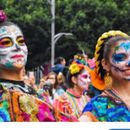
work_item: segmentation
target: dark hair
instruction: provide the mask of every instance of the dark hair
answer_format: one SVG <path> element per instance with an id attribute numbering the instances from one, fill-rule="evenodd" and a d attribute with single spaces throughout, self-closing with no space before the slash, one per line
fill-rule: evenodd
<path id="1" fill-rule="evenodd" d="M 59 64 L 64 60 L 66 59 L 62 57 L 57 57 L 55 61 L 55 64 Z"/>
<path id="2" fill-rule="evenodd" d="M 76 77 L 80 74 L 83 70 L 82 70 L 78 73 L 72 75 L 72 73 L 71 75 L 69 70 L 68 70 L 66 78 L 66 81 L 68 85 L 68 88 L 73 88 L 74 86 L 74 84 L 71 79 L 72 79 L 73 76 Z"/>

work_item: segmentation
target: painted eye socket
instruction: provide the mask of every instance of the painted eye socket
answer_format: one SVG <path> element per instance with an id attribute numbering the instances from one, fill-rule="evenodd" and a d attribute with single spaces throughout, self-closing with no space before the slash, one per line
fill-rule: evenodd
<path id="1" fill-rule="evenodd" d="M 82 75 L 82 78 L 87 79 L 88 77 L 88 75 Z"/>
<path id="2" fill-rule="evenodd" d="M 125 60 L 126 56 L 125 54 L 114 54 L 113 57 L 114 62 L 120 62 Z"/>
<path id="3" fill-rule="evenodd" d="M 17 41 L 18 45 L 23 46 L 25 45 L 25 41 L 23 37 L 21 36 L 19 37 L 18 37 L 16 41 Z"/>
<path id="4" fill-rule="evenodd" d="M 6 48 L 12 46 L 13 44 L 12 40 L 9 38 L 2 38 L 0 41 L 0 48 Z"/>

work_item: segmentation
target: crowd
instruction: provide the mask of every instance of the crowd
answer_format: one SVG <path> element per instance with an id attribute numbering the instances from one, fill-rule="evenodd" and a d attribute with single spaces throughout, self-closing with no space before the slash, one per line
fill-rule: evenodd
<path id="1" fill-rule="evenodd" d="M 27 60 L 28 50 L 24 38 L 24 36 L 21 30 L 15 23 L 9 22 L 4 12 L 0 10 L 0 122 L 8 122 L 12 121 L 21 122 L 40 122 L 38 121 L 47 122 L 89 122 L 89 121 L 93 122 L 106 121 L 106 122 L 123 121 L 127 122 L 130 121 L 130 76 L 130 37 L 126 34 L 118 30 L 113 30 L 103 33 L 99 38 L 96 45 L 94 57 L 93 59 L 88 58 L 88 56 L 84 54 L 78 53 L 74 55 L 72 59 L 66 63 L 66 59 L 60 56 L 56 58 L 54 67 L 50 68 L 49 72 L 40 79 L 40 83 L 36 84 L 34 76 L 27 76 L 25 67 Z"/>

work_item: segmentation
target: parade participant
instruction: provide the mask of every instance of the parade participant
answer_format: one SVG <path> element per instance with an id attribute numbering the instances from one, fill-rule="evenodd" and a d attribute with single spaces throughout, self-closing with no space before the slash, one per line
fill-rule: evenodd
<path id="1" fill-rule="evenodd" d="M 120 31 L 110 31 L 105 33 L 98 39 L 95 52 L 96 66 L 96 67 L 93 73 L 92 82 L 94 82 L 95 86 L 101 86 L 105 88 L 104 92 L 100 95 L 92 99 L 91 100 L 85 107 L 83 111 L 83 113 L 80 119 L 80 121 L 98 121 L 115 122 L 119 121 L 122 122 L 126 122 L 130 121 L 130 37 L 124 33 Z M 98 80 L 95 79 L 97 78 Z"/>
<path id="2" fill-rule="evenodd" d="M 8 22 L 5 14 L 1 9 L 0 12 L 0 91 L 0 121 L 7 122 L 14 121 L 19 122 L 30 121 L 28 122 L 43 121 L 55 121 L 55 118 L 53 114 L 53 108 L 47 103 L 37 98 L 37 94 L 32 91 L 32 87 L 27 86 L 23 81 L 24 71 L 23 71 L 27 60 L 27 56 L 28 52 L 25 42 L 23 34 L 20 28 L 15 24 L 11 22 Z"/>
<path id="3" fill-rule="evenodd" d="M 55 98 L 54 105 L 55 109 L 65 114 L 67 114 L 73 116 L 77 119 L 79 118 L 86 103 L 88 102 L 89 98 L 88 96 L 84 95 L 83 96 L 84 89 L 85 89 L 89 86 L 90 82 L 90 76 L 87 70 L 86 70 L 84 65 L 74 61 L 70 64 L 67 76 L 68 88 L 65 93 L 56 99 Z M 60 115 L 59 113 L 59 118 L 61 118 Z"/>

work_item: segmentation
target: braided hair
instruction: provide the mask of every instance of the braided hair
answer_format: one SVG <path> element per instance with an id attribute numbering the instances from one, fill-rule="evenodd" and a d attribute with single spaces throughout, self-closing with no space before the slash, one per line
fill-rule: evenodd
<path id="1" fill-rule="evenodd" d="M 100 36 L 97 42 L 97 44 L 95 50 L 95 57 L 96 69 L 95 67 L 97 75 L 102 79 L 104 79 L 104 77 L 106 73 L 106 71 L 104 70 L 102 65 L 101 62 L 104 57 L 106 58 L 106 51 L 107 51 L 109 50 L 105 50 L 107 44 L 109 47 L 108 43 L 110 43 L 109 41 L 111 40 L 111 43 L 117 42 L 117 41 L 122 40 L 124 39 L 125 40 L 124 38 L 127 38 L 128 36 L 128 35 L 120 31 L 112 30 L 113 31 L 109 31 L 102 34 L 101 37 Z M 115 39 L 117 40 L 113 40 L 113 42 L 112 41 L 111 39 L 114 38 L 117 37 L 119 37 Z M 107 54 L 109 53 L 108 51 Z"/>

